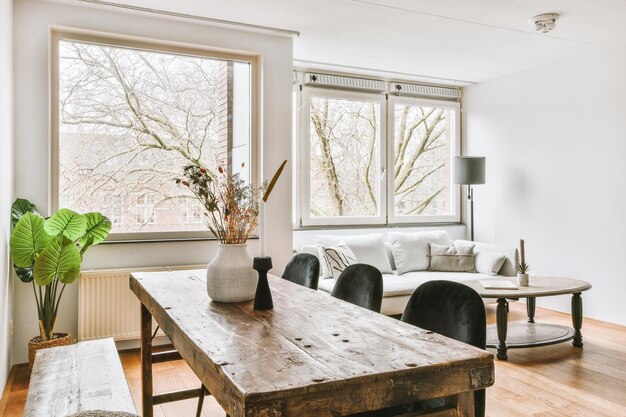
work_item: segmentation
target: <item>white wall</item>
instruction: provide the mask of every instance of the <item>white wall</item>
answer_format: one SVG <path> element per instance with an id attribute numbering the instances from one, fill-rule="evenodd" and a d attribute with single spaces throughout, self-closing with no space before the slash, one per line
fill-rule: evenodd
<path id="1" fill-rule="evenodd" d="M 622 46 L 565 60 L 467 88 L 465 92 L 466 142 L 468 155 L 485 155 L 487 159 L 487 184 L 475 187 L 476 239 L 516 245 L 520 238 L 526 238 L 527 258 L 532 273 L 579 277 L 592 283 L 593 289 L 583 294 L 584 316 L 626 325 L 624 241 L 626 234 L 626 123 L 624 99 L 626 93 L 626 47 Z M 540 305 L 569 312 L 569 296 L 537 301 Z"/>
<path id="2" fill-rule="evenodd" d="M 0 0 L 0 393 L 4 388 L 10 366 L 11 337 L 9 327 L 12 309 L 11 294 L 10 265 L 8 251 L 8 239 L 10 231 L 9 214 L 13 196 L 13 173 L 12 168 L 13 144 L 12 115 L 13 99 L 12 95 L 13 85 L 13 46 L 12 42 L 13 28 L 12 24 L 13 12 L 13 0 Z"/>
<path id="3" fill-rule="evenodd" d="M 56 25 L 229 49 L 260 54 L 262 63 L 262 130 L 265 140 L 265 154 L 266 178 L 271 176 L 282 160 L 291 158 L 292 39 L 191 23 L 187 21 L 162 19 L 151 16 L 119 13 L 80 5 L 24 0 L 15 4 L 15 147 L 16 161 L 23 167 L 26 163 L 29 169 L 16 169 L 15 195 L 30 199 L 43 211 L 48 204 L 49 168 L 49 139 L 48 54 L 50 25 Z M 208 263 L 214 255 L 217 247 L 215 242 L 175 242 L 177 243 L 105 244 L 91 249 L 86 256 L 82 269 L 194 264 Z M 277 270 L 281 270 L 291 255 L 292 246 L 291 195 L 291 168 L 290 163 L 268 202 L 267 249 Z M 14 349 L 16 363 L 26 361 L 26 345 L 29 338 L 37 335 L 36 312 L 30 288 L 17 284 L 16 288 Z M 69 331 L 75 335 L 77 330 L 77 285 L 73 286 L 66 291 L 56 327 L 58 331 Z M 256 254 L 257 241 L 250 241 L 251 254 Z"/>

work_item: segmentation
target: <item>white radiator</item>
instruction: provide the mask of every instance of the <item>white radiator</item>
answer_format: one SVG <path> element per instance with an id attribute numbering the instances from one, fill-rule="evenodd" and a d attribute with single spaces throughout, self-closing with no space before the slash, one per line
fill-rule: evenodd
<path id="1" fill-rule="evenodd" d="M 79 280 L 78 315 L 78 341 L 112 337 L 117 341 L 136 339 L 140 338 L 140 304 L 137 298 L 129 288 L 129 280 L 131 272 L 143 271 L 148 272 L 174 270 L 201 269 L 206 267 L 202 265 L 190 266 L 122 269 L 91 271 L 81 272 Z M 153 329 L 157 325 L 153 323 Z"/>

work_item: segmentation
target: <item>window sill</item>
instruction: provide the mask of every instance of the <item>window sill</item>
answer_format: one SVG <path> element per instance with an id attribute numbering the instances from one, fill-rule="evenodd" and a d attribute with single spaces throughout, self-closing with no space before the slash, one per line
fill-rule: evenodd
<path id="1" fill-rule="evenodd" d="M 152 243 L 177 242 L 198 242 L 213 241 L 218 242 L 219 240 L 214 237 L 188 237 L 172 238 L 165 237 L 161 238 L 153 238 L 121 239 L 117 238 L 108 239 L 100 243 L 100 245 L 128 244 L 135 244 L 144 243 L 148 244 Z M 248 240 L 258 240 L 258 236 L 248 237 Z"/>
<path id="2" fill-rule="evenodd" d="M 294 226 L 292 230 L 294 231 L 325 230 L 352 229 L 392 229 L 415 228 L 423 227 L 424 228 L 447 227 L 452 226 L 462 226 L 465 224 L 459 221 L 453 222 L 438 222 L 408 223 L 381 224 L 363 225 L 326 225 L 304 226 Z"/>

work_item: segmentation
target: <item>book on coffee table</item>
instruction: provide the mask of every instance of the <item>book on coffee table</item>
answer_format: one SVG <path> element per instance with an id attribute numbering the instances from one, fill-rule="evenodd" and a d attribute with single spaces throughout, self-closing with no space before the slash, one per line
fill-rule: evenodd
<path id="1" fill-rule="evenodd" d="M 518 289 L 517 285 L 507 280 L 479 280 L 480 284 L 486 289 Z"/>

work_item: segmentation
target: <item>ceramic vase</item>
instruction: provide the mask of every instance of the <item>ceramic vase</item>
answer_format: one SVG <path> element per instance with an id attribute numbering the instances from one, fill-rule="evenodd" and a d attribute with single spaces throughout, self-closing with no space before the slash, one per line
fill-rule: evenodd
<path id="1" fill-rule="evenodd" d="M 207 265 L 207 278 L 206 282 L 208 295 L 214 302 L 241 302 L 254 299 L 258 280 L 258 274 L 253 268 L 253 261 L 248 251 L 247 244 L 219 244 L 218 253 L 212 262 Z"/>
<path id="2" fill-rule="evenodd" d="M 529 286 L 529 274 L 525 273 L 526 274 L 518 273 L 517 274 L 517 280 L 518 286 L 522 286 L 525 287 Z"/>

